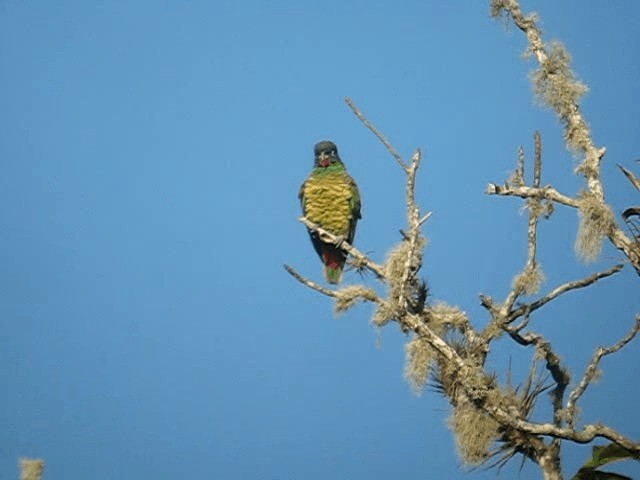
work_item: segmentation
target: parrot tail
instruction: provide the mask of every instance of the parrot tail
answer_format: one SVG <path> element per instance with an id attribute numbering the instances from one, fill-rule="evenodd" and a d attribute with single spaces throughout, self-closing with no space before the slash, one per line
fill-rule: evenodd
<path id="1" fill-rule="evenodd" d="M 323 243 L 321 248 L 325 277 L 328 283 L 333 284 L 339 284 L 341 280 L 343 270 L 347 255 L 341 250 L 331 244 Z"/>

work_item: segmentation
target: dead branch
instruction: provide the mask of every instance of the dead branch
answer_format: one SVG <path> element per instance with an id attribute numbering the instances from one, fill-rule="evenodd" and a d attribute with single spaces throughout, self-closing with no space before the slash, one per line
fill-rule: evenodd
<path id="1" fill-rule="evenodd" d="M 326 288 L 308 279 L 300 274 L 292 267 L 286 264 L 284 266 L 285 270 L 301 283 L 314 290 L 324 295 L 335 298 L 337 295 L 336 291 Z"/>
<path id="2" fill-rule="evenodd" d="M 395 148 L 392 145 L 386 138 L 375 126 L 371 124 L 357 107 L 349 97 L 345 97 L 345 101 L 352 111 L 369 130 L 373 132 L 376 137 L 380 140 L 396 160 L 402 169 L 406 172 L 408 172 L 409 168 Z"/>
<path id="3" fill-rule="evenodd" d="M 591 360 L 584 373 L 581 380 L 574 390 L 570 393 L 566 408 L 567 412 L 567 419 L 569 426 L 573 427 L 576 419 L 576 404 L 579 399 L 593 380 L 597 373 L 600 361 L 604 356 L 609 355 L 618 351 L 630 342 L 637 334 L 640 330 L 640 315 L 636 316 L 634 325 L 627 335 L 615 344 L 609 347 L 598 347 L 594 353 Z"/>
<path id="4" fill-rule="evenodd" d="M 615 274 L 622 270 L 623 266 L 621 263 L 603 272 L 595 273 L 584 279 L 568 282 L 557 287 L 543 297 L 533 302 L 521 306 L 509 313 L 507 321 L 509 324 L 519 317 L 524 315 L 528 315 L 566 292 L 586 287 L 593 284 L 597 281 Z"/>
<path id="5" fill-rule="evenodd" d="M 502 328 L 517 342 L 524 346 L 534 345 L 539 356 L 544 358 L 546 367 L 553 379 L 556 385 L 551 393 L 554 416 L 554 425 L 559 427 L 562 426 L 562 411 L 564 394 L 571 379 L 570 375 L 567 369 L 561 365 L 560 357 L 555 353 L 551 345 L 542 335 L 532 332 L 525 334 L 520 334 L 518 329 L 507 325 Z"/>
<path id="6" fill-rule="evenodd" d="M 584 160 L 575 171 L 585 177 L 589 193 L 604 209 L 611 210 L 605 201 L 604 189 L 600 174 L 601 161 L 606 152 L 606 148 L 595 146 L 587 123 L 580 110 L 579 99 L 586 89 L 575 77 L 569 66 L 569 57 L 563 46 L 558 43 L 545 44 L 535 15 L 524 15 L 517 0 L 492 0 L 492 14 L 497 17 L 505 13 L 512 19 L 517 27 L 525 33 L 528 41 L 528 50 L 538 59 L 539 69 L 533 74 L 534 88 L 539 98 L 554 110 L 563 125 L 565 142 L 569 148 L 584 155 Z M 640 270 L 640 252 L 636 247 L 634 241 L 627 236 L 614 219 L 606 223 L 601 233 L 607 236 L 613 245 L 624 253 L 636 270 Z M 495 185 L 489 185 L 488 193 L 505 194 L 505 190 Z M 564 95 L 556 95 L 557 91 L 562 91 Z"/>
<path id="7" fill-rule="evenodd" d="M 490 195 L 509 196 L 514 196 L 526 199 L 534 198 L 537 199 L 543 199 L 574 208 L 580 207 L 578 201 L 573 198 L 559 192 L 555 189 L 549 186 L 542 187 L 538 188 L 534 187 L 526 186 L 499 185 L 491 183 L 487 186 L 486 194 Z"/>

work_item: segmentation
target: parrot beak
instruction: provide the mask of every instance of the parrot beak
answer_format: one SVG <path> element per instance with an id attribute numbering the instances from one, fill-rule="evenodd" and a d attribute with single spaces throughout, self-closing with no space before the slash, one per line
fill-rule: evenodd
<path id="1" fill-rule="evenodd" d="M 329 156 L 325 153 L 324 152 L 319 155 L 319 162 L 320 166 L 325 167 L 326 167 L 330 164 L 330 160 Z"/>

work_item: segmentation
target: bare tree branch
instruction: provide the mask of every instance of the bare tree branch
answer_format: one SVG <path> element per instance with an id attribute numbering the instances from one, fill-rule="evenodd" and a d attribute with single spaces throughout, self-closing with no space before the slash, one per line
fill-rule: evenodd
<path id="1" fill-rule="evenodd" d="M 562 410 L 564 393 L 571 379 L 570 375 L 567 369 L 561 365 L 560 357 L 554 352 L 551 345 L 542 335 L 532 332 L 525 334 L 520 334 L 518 329 L 507 325 L 503 327 L 516 342 L 524 346 L 535 345 L 537 351 L 539 356 L 545 359 L 545 366 L 551 375 L 556 385 L 551 393 L 554 416 L 554 425 L 559 427 L 562 426 Z"/>
<path id="2" fill-rule="evenodd" d="M 511 312 L 508 317 L 508 322 L 511 323 L 517 318 L 523 315 L 528 315 L 561 295 L 572 290 L 586 287 L 603 278 L 608 277 L 622 270 L 623 266 L 622 264 L 618 264 L 606 271 L 593 274 L 586 278 L 579 280 L 566 283 L 557 287 L 543 297 L 531 303 L 523 305 Z"/>
<path id="3" fill-rule="evenodd" d="M 543 275 L 536 258 L 537 244 L 537 228 L 540 215 L 544 214 L 545 210 L 539 198 L 528 198 L 527 205 L 528 214 L 527 259 L 522 271 L 513 280 L 511 290 L 502 304 L 496 305 L 491 298 L 483 295 L 480 296 L 482 305 L 489 310 L 492 316 L 492 320 L 482 333 L 482 337 L 488 341 L 500 334 L 505 325 L 509 323 L 509 318 L 515 303 L 520 296 L 524 294 L 530 295 L 537 293 L 543 280 Z M 534 138 L 535 145 L 533 177 L 533 188 L 539 188 L 542 168 L 542 146 L 540 133 L 535 131 Z M 524 150 L 521 145 L 518 149 L 518 160 L 516 170 L 512 176 L 511 180 L 519 185 L 523 185 L 525 181 L 524 175 L 525 165 Z"/>
<path id="4" fill-rule="evenodd" d="M 569 426 L 573 427 L 576 419 L 576 403 L 585 391 L 597 373 L 600 361 L 605 356 L 617 352 L 631 341 L 637 334 L 640 330 L 640 315 L 636 316 L 634 325 L 628 334 L 615 344 L 609 347 L 598 347 L 594 353 L 590 362 L 585 371 L 581 380 L 574 390 L 570 393 L 566 408 L 568 415 L 567 419 Z"/>
<path id="5" fill-rule="evenodd" d="M 381 141 L 405 172 L 408 173 L 409 168 L 395 148 L 391 144 L 386 138 L 375 126 L 371 124 L 357 107 L 349 97 L 345 97 L 345 101 L 354 113 L 368 129 L 372 131 L 377 138 Z"/>
<path id="6" fill-rule="evenodd" d="M 634 453 L 640 453 L 640 443 L 634 442 L 615 430 L 602 424 L 591 424 L 587 425 L 581 430 L 559 427 L 553 424 L 528 422 L 511 416 L 494 405 L 486 405 L 486 410 L 502 423 L 522 432 L 542 436 L 547 436 L 572 441 L 576 443 L 584 444 L 592 442 L 595 438 L 605 438 L 625 448 Z"/>
<path id="7" fill-rule="evenodd" d="M 589 193 L 599 204 L 598 217 L 610 210 L 604 199 L 604 189 L 600 174 L 601 161 L 606 152 L 606 148 L 597 148 L 594 144 L 588 125 L 580 110 L 579 100 L 586 89 L 575 77 L 569 66 L 569 57 L 563 46 L 558 43 L 547 44 L 543 41 L 541 31 L 538 27 L 536 15 L 524 15 L 517 0 L 492 0 L 491 7 L 494 17 L 506 12 L 512 19 L 516 26 L 525 33 L 528 40 L 528 49 L 536 58 L 540 66 L 533 76 L 536 93 L 548 105 L 553 108 L 564 127 L 564 138 L 568 147 L 584 154 L 584 159 L 576 171 L 585 176 Z M 640 270 L 640 252 L 636 247 L 634 241 L 628 237 L 613 218 L 597 226 L 588 214 L 584 219 L 593 228 L 601 229 L 599 233 L 607 236 L 614 246 L 625 254 L 636 270 Z M 503 189 L 490 185 L 487 193 L 506 194 Z"/>
<path id="8" fill-rule="evenodd" d="M 314 290 L 324 295 L 335 298 L 337 297 L 336 291 L 326 288 L 308 279 L 300 274 L 292 267 L 286 264 L 284 266 L 285 270 L 301 283 Z"/>
<path id="9" fill-rule="evenodd" d="M 546 436 L 568 440 L 578 443 L 588 443 L 598 437 L 610 440 L 635 453 L 640 453 L 640 443 L 634 442 L 610 427 L 601 424 L 587 425 L 581 430 L 577 430 L 548 423 L 542 423 L 530 422 L 515 416 L 510 412 L 488 400 L 488 389 L 480 387 L 477 383 L 467 379 L 473 379 L 477 372 L 460 357 L 455 350 L 433 332 L 414 315 L 404 314 L 400 321 L 404 322 L 408 328 L 427 340 L 436 350 L 461 371 L 461 384 L 467 396 L 480 408 L 494 418 L 500 423 L 521 432 L 541 436 Z M 527 343 L 535 343 L 533 336 L 522 336 Z M 563 372 L 559 372 L 560 385 L 566 383 Z M 552 360 L 551 365 L 557 362 Z"/>
<path id="10" fill-rule="evenodd" d="M 527 186 L 522 186 L 500 185 L 490 183 L 487 188 L 486 192 L 488 195 L 515 196 L 525 199 L 532 198 L 544 199 L 575 208 L 579 207 L 578 201 L 557 191 L 557 190 L 549 186 L 539 188 Z"/>

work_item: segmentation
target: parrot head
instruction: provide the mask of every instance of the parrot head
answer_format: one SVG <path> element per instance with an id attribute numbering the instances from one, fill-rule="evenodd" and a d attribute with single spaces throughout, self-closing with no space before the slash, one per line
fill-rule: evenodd
<path id="1" fill-rule="evenodd" d="M 325 168 L 335 164 L 340 164 L 342 163 L 338 155 L 338 150 L 336 144 L 330 141 L 325 140 L 318 143 L 314 146 L 315 166 L 316 168 L 320 167 Z"/>

